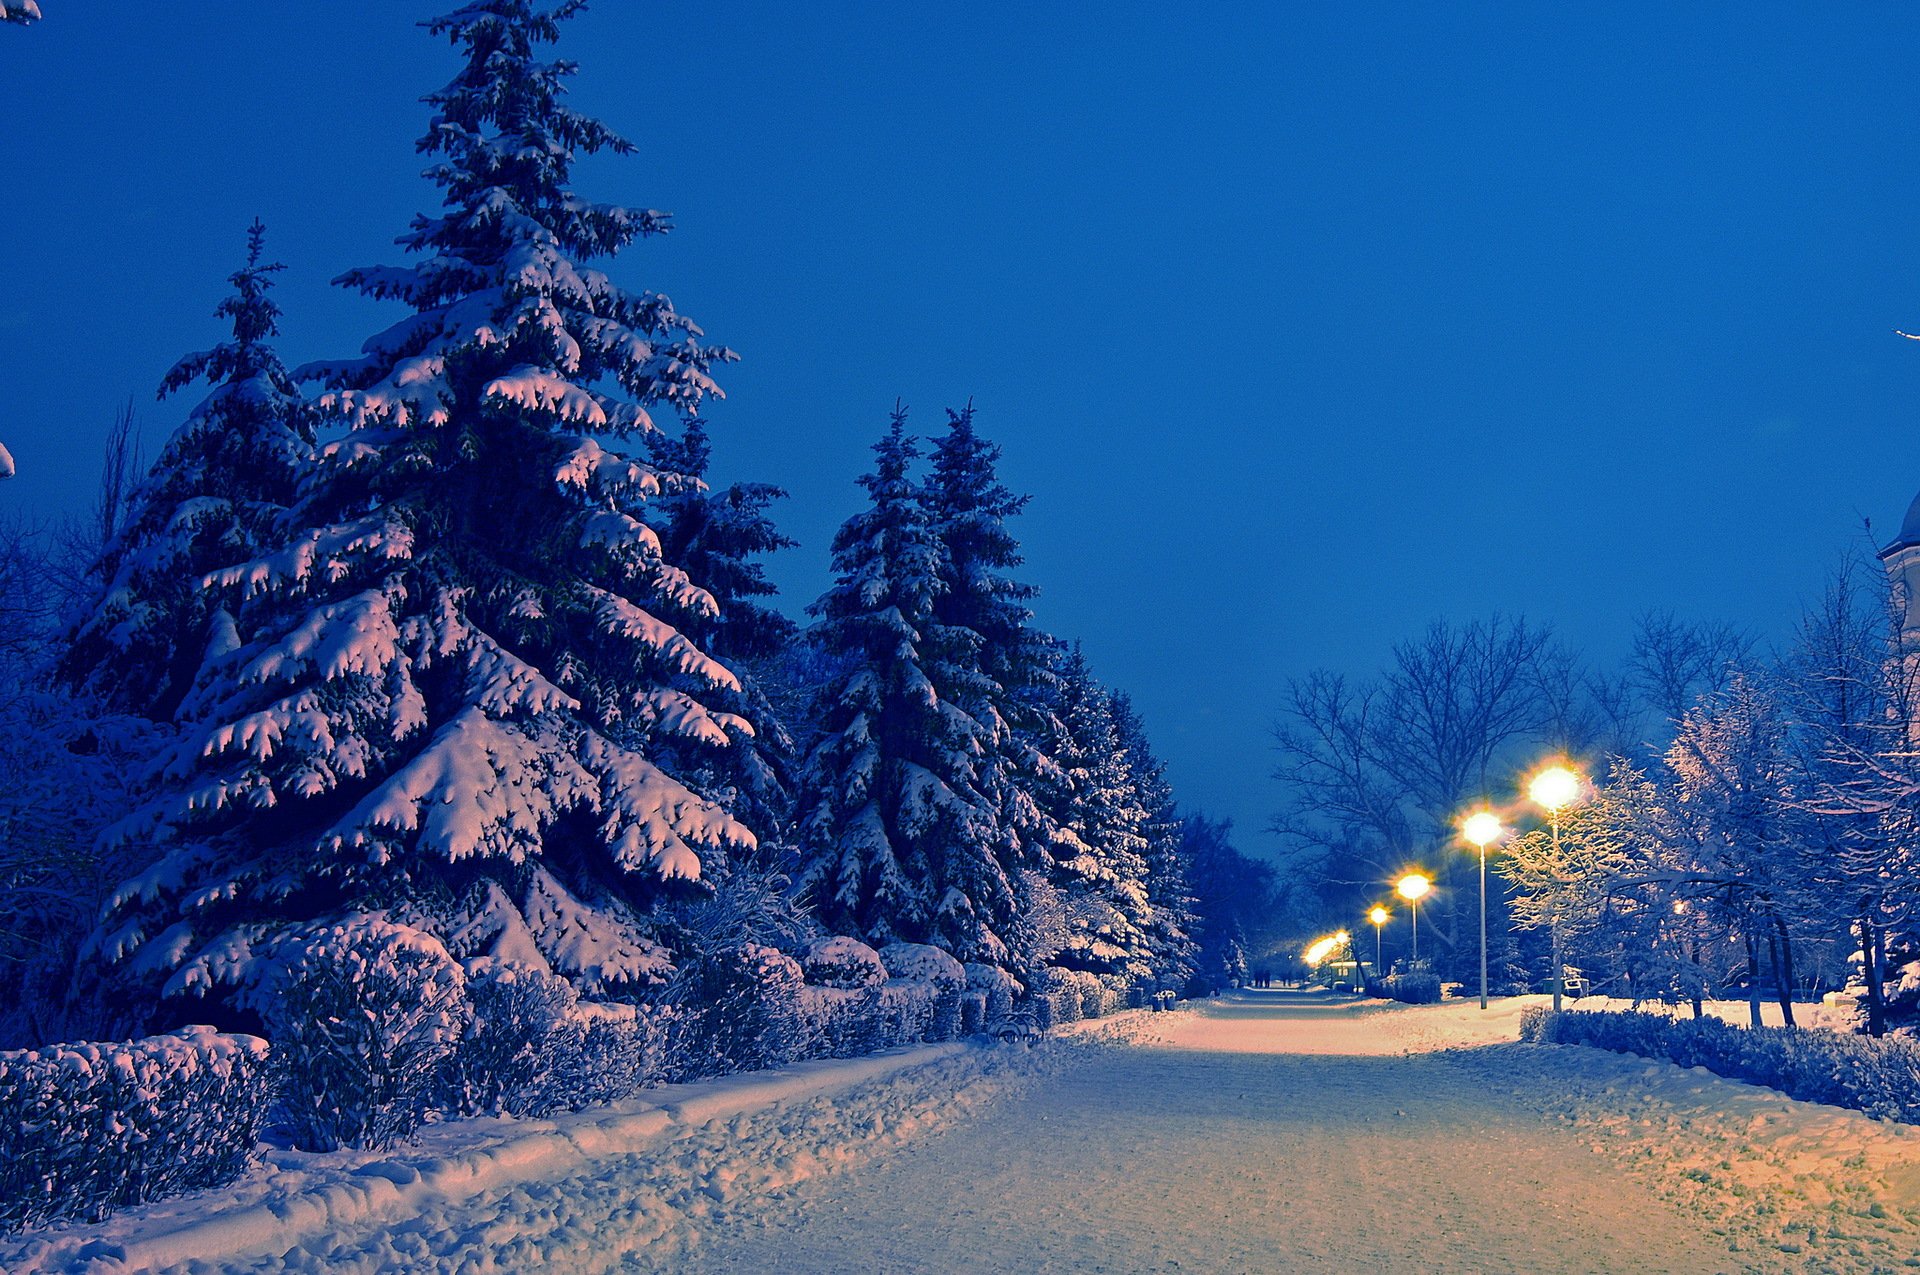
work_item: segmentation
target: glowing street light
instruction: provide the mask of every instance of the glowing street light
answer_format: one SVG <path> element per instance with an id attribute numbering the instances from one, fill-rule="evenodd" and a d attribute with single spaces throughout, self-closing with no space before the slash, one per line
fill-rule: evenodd
<path id="1" fill-rule="evenodd" d="M 1344 939 L 1344 931 L 1337 934 L 1321 937 L 1306 948 L 1303 954 L 1305 961 L 1309 967 L 1318 968 Z"/>
<path id="2" fill-rule="evenodd" d="M 1479 853 L 1480 913 L 1480 1009 L 1485 1010 L 1488 1005 L 1486 851 L 1488 845 L 1503 835 L 1504 829 L 1499 818 L 1490 810 L 1483 809 L 1470 814 L 1464 821 L 1462 828 L 1464 838 L 1477 847 Z"/>
<path id="3" fill-rule="evenodd" d="M 1529 799 L 1549 813 L 1554 864 L 1557 873 L 1561 863 L 1560 812 L 1580 797 L 1583 786 L 1582 778 L 1565 766 L 1556 764 L 1540 770 L 1528 784 Z M 1557 1013 L 1561 1011 L 1565 970 L 1559 921 L 1559 902 L 1557 894 L 1550 919 L 1552 956 L 1553 1010 Z"/>
<path id="4" fill-rule="evenodd" d="M 1368 918 L 1376 930 L 1376 956 L 1375 969 L 1377 978 L 1382 967 L 1381 927 L 1392 917 L 1390 911 L 1383 906 L 1376 904 L 1369 910 Z"/>
<path id="5" fill-rule="evenodd" d="M 1419 872 L 1409 872 L 1395 883 L 1396 892 L 1410 903 L 1412 911 L 1412 959 L 1418 961 L 1418 901 L 1432 889 L 1432 880 Z"/>

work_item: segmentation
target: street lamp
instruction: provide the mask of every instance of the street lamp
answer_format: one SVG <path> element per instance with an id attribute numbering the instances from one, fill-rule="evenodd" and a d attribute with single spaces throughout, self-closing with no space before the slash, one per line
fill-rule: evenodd
<path id="1" fill-rule="evenodd" d="M 1498 817 L 1490 810 L 1483 809 L 1467 816 L 1462 829 L 1465 839 L 1477 847 L 1479 854 L 1480 914 L 1480 1009 L 1485 1010 L 1488 1006 L 1486 847 L 1501 836 L 1504 830 Z"/>
<path id="2" fill-rule="evenodd" d="M 1553 855 L 1556 873 L 1561 870 L 1560 812 L 1579 797 L 1583 783 L 1576 773 L 1562 765 L 1552 765 L 1540 771 L 1529 783 L 1528 794 L 1530 799 L 1549 813 Z M 1559 921 L 1560 903 L 1557 893 L 1550 918 L 1552 956 L 1553 1010 L 1557 1013 L 1561 1011 L 1565 969 L 1563 962 L 1562 939 Z"/>
<path id="3" fill-rule="evenodd" d="M 1381 927 L 1390 919 L 1391 913 L 1383 906 L 1376 904 L 1369 911 L 1368 918 L 1376 930 L 1376 956 L 1375 969 L 1377 978 L 1382 968 Z"/>
<path id="4" fill-rule="evenodd" d="M 1402 897 L 1408 900 L 1412 909 L 1412 960 L 1418 961 L 1418 900 L 1429 892 L 1432 886 L 1431 878 L 1417 872 L 1409 872 L 1395 883 L 1396 892 Z"/>

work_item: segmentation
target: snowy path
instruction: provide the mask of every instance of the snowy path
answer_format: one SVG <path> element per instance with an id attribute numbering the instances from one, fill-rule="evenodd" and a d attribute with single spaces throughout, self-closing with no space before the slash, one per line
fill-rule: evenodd
<path id="1" fill-rule="evenodd" d="M 1620 1174 L 1567 1129 L 1549 1124 L 1508 1094 L 1489 1091 L 1441 1055 L 1411 1054 L 1383 1011 L 1354 1013 L 1337 1003 L 1282 993 L 1245 997 L 1166 1020 L 1153 1039 L 1099 1058 L 953 1132 L 912 1147 L 856 1176 L 821 1182 L 754 1227 L 716 1235 L 679 1269 L 694 1271 L 1535 1271 L 1705 1271 L 1741 1269 L 1722 1243 L 1696 1233 L 1693 1220 Z"/>
<path id="2" fill-rule="evenodd" d="M 1589 1049 L 1511 1044 L 1524 1000 L 1403 1007 L 1284 992 L 1244 992 L 1182 1012 L 1075 1025 L 1040 1048 L 944 1046 L 650 1092 L 652 1102 L 544 1122 L 441 1125 L 426 1144 L 368 1164 L 369 1153 L 338 1153 L 265 1170 L 232 1189 L 136 1209 L 105 1223 L 0 1243 L 0 1270 L 128 1272 L 169 1251 L 188 1271 L 447 1272 L 1075 1272 L 1876 1272 L 1920 1269 L 1920 1132 L 1669 1065 Z"/>

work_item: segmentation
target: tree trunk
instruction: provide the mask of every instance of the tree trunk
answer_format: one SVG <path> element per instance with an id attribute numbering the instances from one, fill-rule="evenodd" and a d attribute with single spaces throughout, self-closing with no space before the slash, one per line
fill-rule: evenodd
<path id="1" fill-rule="evenodd" d="M 1778 999 L 1782 1009 L 1784 1026 L 1796 1027 L 1793 1013 L 1792 998 L 1794 979 L 1791 940 L 1783 920 L 1776 916 L 1772 918 L 1774 933 L 1769 936 L 1769 947 L 1777 985 Z"/>
<path id="2" fill-rule="evenodd" d="M 1694 981 L 1690 1001 L 1693 1019 L 1698 1020 L 1703 1017 L 1703 999 L 1700 989 L 1704 981 L 1704 975 Z M 1689 961 L 1697 967 L 1702 966 L 1699 945 L 1690 940 L 1686 943 L 1685 948 Z"/>
<path id="3" fill-rule="evenodd" d="M 1751 933 L 1743 935 L 1747 960 L 1747 987 L 1750 1016 L 1750 1026 L 1757 1028 L 1762 1026 L 1760 980 L 1760 970 L 1757 941 Z"/>
<path id="4" fill-rule="evenodd" d="M 1868 1016 L 1868 1035 L 1875 1037 L 1885 1036 L 1885 1002 L 1879 933 L 1868 912 L 1863 910 L 1858 920 L 1862 957 L 1866 983 Z"/>

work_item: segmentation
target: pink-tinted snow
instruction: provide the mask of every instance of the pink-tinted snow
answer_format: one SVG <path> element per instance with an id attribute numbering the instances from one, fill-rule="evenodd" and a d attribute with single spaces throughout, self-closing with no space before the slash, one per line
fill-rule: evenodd
<path id="1" fill-rule="evenodd" d="M 160 1256 L 218 1270 L 829 1272 L 1081 1271 L 1768 1272 L 1901 1270 L 1920 1262 L 1920 1132 L 1667 1064 L 1586 1049 L 1513 1044 L 1520 1009 L 1542 998 L 1408 1007 L 1280 990 L 1236 993 L 1185 1011 L 1072 1025 L 1038 1048 L 948 1046 L 657 1092 L 655 1102 L 550 1121 L 476 1121 L 429 1130 L 426 1146 L 389 1156 L 286 1157 L 225 1194 L 164 1203 L 98 1226 L 0 1244 L 0 1268 L 111 1271 Z"/>

